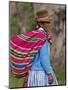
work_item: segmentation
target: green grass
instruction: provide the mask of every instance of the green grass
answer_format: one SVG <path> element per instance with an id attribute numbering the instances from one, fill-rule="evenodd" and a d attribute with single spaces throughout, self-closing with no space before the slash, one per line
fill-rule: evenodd
<path id="1" fill-rule="evenodd" d="M 9 88 L 14 88 L 23 87 L 24 81 L 24 79 L 27 77 L 20 78 L 16 78 L 15 75 L 10 72 L 9 77 Z"/>
<path id="2" fill-rule="evenodd" d="M 56 74 L 58 81 L 59 85 L 65 85 L 65 70 L 64 66 L 60 66 L 62 67 L 57 67 L 56 70 L 57 73 Z"/>
<path id="3" fill-rule="evenodd" d="M 55 72 L 58 82 L 59 85 L 65 85 L 65 81 L 66 83 L 65 79 L 66 75 L 65 77 L 66 74 L 65 69 L 65 64 L 62 64 L 62 57 L 59 57 L 58 62 L 56 65 L 52 60 L 52 65 L 55 71 Z"/>

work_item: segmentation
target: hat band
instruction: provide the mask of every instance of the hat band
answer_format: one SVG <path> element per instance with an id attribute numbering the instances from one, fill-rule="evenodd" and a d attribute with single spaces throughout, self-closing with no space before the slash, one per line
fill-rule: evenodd
<path id="1" fill-rule="evenodd" d="M 43 23 L 50 23 L 50 21 L 38 21 L 36 22 Z"/>

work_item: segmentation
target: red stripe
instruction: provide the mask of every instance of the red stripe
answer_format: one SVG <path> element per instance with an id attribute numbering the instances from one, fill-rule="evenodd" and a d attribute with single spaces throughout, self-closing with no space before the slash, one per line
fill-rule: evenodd
<path id="1" fill-rule="evenodd" d="M 26 51 L 31 51 L 29 49 L 34 47 L 37 46 L 42 45 L 44 41 L 42 40 L 37 41 L 39 42 L 30 42 L 22 40 L 18 37 L 17 36 L 11 39 L 11 40 L 13 43 L 10 42 L 10 45 L 11 47 L 20 51 L 20 50 L 25 52 Z M 40 31 L 39 34 L 35 34 L 34 32 L 34 35 L 30 38 L 35 37 L 39 37 L 39 38 L 43 37 L 44 39 L 44 36 Z M 24 35 L 26 36 L 31 35 L 28 33 L 26 34 Z M 32 33 L 31 31 L 30 33 Z M 36 32 L 36 31 L 35 30 L 35 32 Z M 15 45 L 14 46 L 14 44 L 15 44 Z"/>
<path id="2" fill-rule="evenodd" d="M 18 49 L 18 50 L 11 47 L 9 48 L 13 50 L 14 50 L 14 51 L 22 54 L 26 54 L 33 52 L 38 52 L 38 50 L 33 50 L 35 49 L 30 50 L 30 52 L 29 51 L 25 52 L 21 51 Z M 40 47 L 42 46 L 38 46 L 36 48 Z"/>
<path id="3" fill-rule="evenodd" d="M 34 45 L 36 43 L 34 42 L 28 42 L 23 40 L 21 41 L 23 42 L 19 41 L 17 43 L 12 41 L 13 43 L 10 42 L 10 46 L 15 49 L 18 48 L 26 51 L 30 51 L 27 49 L 32 47 L 29 45 Z M 15 45 L 14 46 L 14 44 L 15 44 Z M 25 48 L 26 48 L 26 49 L 25 50 Z"/>
<path id="4" fill-rule="evenodd" d="M 31 49 L 37 46 L 38 48 L 41 44 L 41 46 L 46 42 L 44 41 L 38 41 L 37 43 L 31 44 L 28 45 L 24 44 L 23 48 L 20 48 L 11 43 L 10 45 L 13 49 L 23 52 L 27 52 L 27 53 L 31 51 Z M 38 49 L 39 48 L 35 49 L 38 50 Z M 26 47 L 28 48 L 25 48 Z"/>
<path id="5" fill-rule="evenodd" d="M 18 74 L 24 74 L 24 73 L 29 71 L 27 70 L 31 70 L 31 65 L 29 66 L 25 69 L 17 69 L 12 67 L 11 69 L 13 73 Z"/>
<path id="6" fill-rule="evenodd" d="M 33 30 L 33 31 L 25 34 L 24 35 L 28 37 L 31 37 L 34 38 L 32 37 L 37 38 L 46 38 L 46 35 L 43 33 L 37 30 Z M 32 32 L 34 31 L 37 32 L 37 33 Z M 23 34 L 22 33 L 22 35 L 23 35 Z"/>
<path id="7" fill-rule="evenodd" d="M 12 41 L 14 43 L 17 45 L 19 45 L 20 47 L 25 47 L 29 48 L 27 46 L 31 47 L 29 46 L 36 43 L 37 42 L 32 42 L 31 40 L 31 42 L 23 40 L 17 36 L 13 38 Z M 30 38 L 34 38 L 32 37 L 37 38 L 45 38 L 46 36 L 40 32 L 37 34 L 33 33 L 35 34 Z M 31 35 L 29 34 L 27 35 L 26 33 L 25 36 Z M 32 33 L 31 31 L 30 33 Z M 23 33 L 23 35 L 24 35 L 24 34 Z M 24 46 L 24 45 L 25 45 L 26 46 Z"/>
<path id="8" fill-rule="evenodd" d="M 23 34 L 28 37 L 33 37 L 34 35 L 34 33 L 33 32 L 30 32 Z M 23 35 L 22 33 L 21 35 Z"/>
<path id="9" fill-rule="evenodd" d="M 11 54 L 10 56 L 10 60 L 14 62 L 15 63 L 21 64 L 24 63 L 28 63 L 32 61 L 32 57 L 31 59 L 29 58 L 21 59 L 21 60 L 17 58 L 14 58 Z"/>
<path id="10" fill-rule="evenodd" d="M 24 51 L 25 52 L 30 51 L 30 49 L 24 48 L 21 47 L 21 48 L 18 46 L 16 46 L 10 42 L 10 47 L 11 47 L 16 50 L 23 52 Z"/>

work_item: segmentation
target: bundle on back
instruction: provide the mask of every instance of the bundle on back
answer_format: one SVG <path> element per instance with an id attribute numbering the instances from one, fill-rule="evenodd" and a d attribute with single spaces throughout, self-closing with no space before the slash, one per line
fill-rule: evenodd
<path id="1" fill-rule="evenodd" d="M 17 35 L 11 38 L 10 43 L 10 66 L 11 70 L 14 74 L 21 75 L 22 75 L 30 70 L 31 70 L 31 66 L 32 66 L 33 59 L 38 52 L 39 50 L 45 42 L 47 38 L 47 35 L 42 32 L 38 30 L 33 30 L 33 31 L 28 33 Z"/>

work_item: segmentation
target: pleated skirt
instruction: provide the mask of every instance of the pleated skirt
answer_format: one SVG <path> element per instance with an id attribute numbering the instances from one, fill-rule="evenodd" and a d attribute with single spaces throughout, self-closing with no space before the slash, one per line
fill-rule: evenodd
<path id="1" fill-rule="evenodd" d="M 31 71 L 29 72 L 28 83 L 28 87 L 31 87 L 36 86 L 34 87 L 41 86 L 49 86 L 48 79 L 48 75 L 43 71 Z M 49 85 L 52 86 L 50 85 L 54 86 L 52 85 L 58 85 L 58 82 L 55 75 L 54 71 L 50 72 L 52 73 L 53 79 L 53 83 Z"/>

